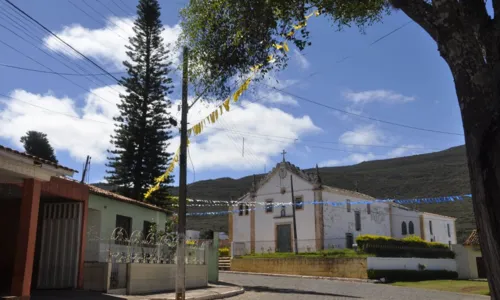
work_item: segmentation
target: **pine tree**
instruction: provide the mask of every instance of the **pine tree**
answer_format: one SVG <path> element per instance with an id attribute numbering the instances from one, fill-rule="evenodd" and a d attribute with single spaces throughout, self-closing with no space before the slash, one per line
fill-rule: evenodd
<path id="1" fill-rule="evenodd" d="M 59 163 L 55 156 L 53 147 L 50 144 L 46 134 L 41 132 L 35 131 L 28 131 L 25 136 L 21 137 L 20 141 L 23 143 L 26 153 L 55 163 Z"/>
<path id="2" fill-rule="evenodd" d="M 154 179 L 163 173 L 171 159 L 171 154 L 166 151 L 171 135 L 168 110 L 171 104 L 167 97 L 173 90 L 172 79 L 168 76 L 170 72 L 169 51 L 164 45 L 161 33 L 163 28 L 160 19 L 160 7 L 157 0 L 140 0 L 138 6 L 138 17 L 134 23 L 134 36 L 129 39 L 127 55 L 129 59 L 123 63 L 127 70 L 128 76 L 122 78 L 120 84 L 126 88 L 126 95 L 120 95 L 121 103 L 117 105 L 121 114 L 114 118 L 116 124 L 115 133 L 111 137 L 111 143 L 114 149 L 109 150 L 107 180 L 112 184 L 119 186 L 118 192 L 124 195 L 142 201 L 147 188 L 154 184 Z M 167 206 L 168 185 L 174 181 L 171 175 L 162 185 L 159 191 L 156 191 L 148 201 L 163 207 Z"/>

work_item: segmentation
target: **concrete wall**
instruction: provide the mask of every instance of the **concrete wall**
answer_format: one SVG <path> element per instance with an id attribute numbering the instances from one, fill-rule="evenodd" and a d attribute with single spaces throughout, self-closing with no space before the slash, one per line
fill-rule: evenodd
<path id="1" fill-rule="evenodd" d="M 84 284 L 83 286 L 84 290 L 88 290 L 102 292 L 108 292 L 109 288 L 109 283 L 111 272 L 111 263 L 100 263 L 84 263 Z"/>
<path id="2" fill-rule="evenodd" d="M 452 249 L 456 255 L 455 257 L 459 279 L 478 279 L 478 272 L 476 258 L 482 256 L 480 249 L 475 249 L 471 247 L 465 247 L 462 245 L 452 245 Z"/>
<path id="3" fill-rule="evenodd" d="M 356 237 L 363 234 L 369 234 L 390 236 L 390 226 L 389 207 L 387 203 L 370 203 L 370 214 L 368 214 L 368 205 L 366 204 L 351 204 L 351 211 L 347 212 L 346 200 L 350 200 L 353 203 L 360 201 L 365 202 L 370 200 L 355 198 L 329 192 L 323 191 L 323 202 L 329 202 L 342 203 L 345 205 L 337 206 L 333 206 L 326 203 L 323 206 L 324 234 L 324 244 L 325 248 L 346 248 L 346 233 L 351 233 L 355 242 Z M 355 211 L 359 211 L 361 216 L 361 230 L 357 231 L 355 225 Z"/>
<path id="4" fill-rule="evenodd" d="M 456 244 L 456 233 L 455 220 L 448 217 L 431 214 L 423 213 L 423 219 L 425 240 L 437 242 L 445 244 L 452 245 Z M 451 226 L 450 227 L 450 235 L 448 235 L 447 225 Z M 432 234 L 430 228 L 430 223 L 428 222 L 432 222 Z"/>
<path id="5" fill-rule="evenodd" d="M 250 213 L 247 215 L 244 214 L 240 217 L 237 211 L 232 214 L 233 218 L 233 242 L 239 242 L 248 243 L 248 252 L 250 249 Z M 238 210 L 238 205 L 233 206 L 233 210 Z M 244 201 L 246 202 L 250 200 L 247 196 Z"/>
<path id="6" fill-rule="evenodd" d="M 453 259 L 437 259 L 415 258 L 396 258 L 374 257 L 367 257 L 367 268 L 377 270 L 419 270 L 418 266 L 419 264 L 424 265 L 426 270 L 439 270 L 456 271 L 457 269 L 456 261 Z"/>
<path id="7" fill-rule="evenodd" d="M 407 209 L 396 207 L 398 206 L 392 206 L 392 219 L 391 223 L 392 229 L 392 237 L 399 239 L 406 237 L 410 235 L 409 226 L 410 222 L 413 222 L 414 234 L 412 234 L 419 237 L 421 236 L 420 219 L 420 215 L 421 213 Z M 407 230 L 407 234 L 405 236 L 402 231 L 402 223 L 405 222 Z"/>
<path id="8" fill-rule="evenodd" d="M 166 291 L 171 291 L 175 290 L 176 272 L 176 265 L 170 264 L 143 264 L 135 263 L 133 264 L 128 264 L 128 271 L 127 294 L 130 295 L 154 293 Z M 186 265 L 186 288 L 197 288 L 206 287 L 208 284 L 207 265 Z"/>
<path id="9" fill-rule="evenodd" d="M 231 262 L 231 271 L 250 272 L 281 274 L 289 274 L 309 276 L 340 277 L 347 278 L 358 278 L 367 279 L 367 262 L 365 258 L 314 258 L 296 257 L 294 258 L 233 258 Z"/>

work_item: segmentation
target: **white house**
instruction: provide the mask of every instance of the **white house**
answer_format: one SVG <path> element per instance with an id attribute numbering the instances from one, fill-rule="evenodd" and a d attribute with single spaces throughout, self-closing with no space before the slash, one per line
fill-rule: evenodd
<path id="1" fill-rule="evenodd" d="M 234 213 L 229 213 L 229 237 L 232 242 L 232 252 L 236 255 L 252 252 L 291 252 L 294 248 L 293 223 L 292 190 L 292 181 L 296 210 L 297 245 L 300 253 L 319 249 L 352 247 L 357 236 L 364 234 L 382 235 L 400 238 L 410 235 L 417 235 L 428 241 L 434 241 L 449 244 L 456 244 L 455 219 L 450 217 L 413 211 L 393 202 L 381 202 L 370 196 L 361 193 L 327 186 L 322 184 L 318 168 L 314 174 L 307 174 L 291 163 L 284 161 L 280 163 L 259 182 L 254 181 L 250 192 L 240 198 L 235 206 L 230 208 Z"/>

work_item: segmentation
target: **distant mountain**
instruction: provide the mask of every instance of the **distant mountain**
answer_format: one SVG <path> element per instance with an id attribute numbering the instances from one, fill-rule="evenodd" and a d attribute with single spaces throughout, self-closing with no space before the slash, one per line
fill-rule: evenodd
<path id="1" fill-rule="evenodd" d="M 433 197 L 453 195 L 470 194 L 470 188 L 465 150 L 465 146 L 458 146 L 443 151 L 406 157 L 365 162 L 351 166 L 319 168 L 323 184 L 344 189 L 355 190 L 382 199 L 388 198 L 403 199 L 422 197 Z M 246 193 L 251 186 L 253 175 L 238 179 L 224 178 L 194 182 L 188 186 L 188 197 L 196 199 L 225 200 L 236 199 Z M 457 218 L 457 239 L 462 242 L 475 227 L 471 199 L 449 203 L 412 205 L 413 209 L 450 216 Z M 221 216 L 194 217 L 188 218 L 188 228 L 198 230 L 210 229 L 227 232 L 227 215 Z M 227 210 L 227 207 L 200 207 L 188 209 L 192 212 Z M 265 174 L 256 174 L 257 181 Z M 175 187 L 172 192 L 175 196 L 178 191 Z M 305 172 L 313 172 L 313 169 L 306 169 Z"/>

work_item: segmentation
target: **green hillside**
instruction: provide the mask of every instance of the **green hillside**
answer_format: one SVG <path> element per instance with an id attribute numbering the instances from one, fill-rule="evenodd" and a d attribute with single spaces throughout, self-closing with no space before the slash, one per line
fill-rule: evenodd
<path id="1" fill-rule="evenodd" d="M 405 199 L 419 197 L 434 197 L 451 195 L 470 194 L 470 188 L 464 146 L 459 146 L 444 151 L 420 155 L 392 159 L 364 162 L 357 165 L 342 167 L 330 167 L 320 168 L 320 173 L 324 184 L 345 189 L 355 190 L 357 185 L 358 191 L 379 198 L 388 198 Z M 196 182 L 188 186 L 188 197 L 196 199 L 225 200 L 235 199 L 247 192 L 251 185 L 252 175 L 238 179 L 224 178 Z M 450 203 L 417 205 L 413 208 L 428 212 L 457 217 L 457 238 L 462 242 L 475 226 L 471 201 L 465 200 Z M 227 231 L 227 215 L 223 216 L 192 217 L 188 218 L 188 228 L 198 230 L 209 229 L 221 231 Z M 226 210 L 226 207 L 199 207 L 197 208 L 189 208 L 189 212 Z M 257 180 L 264 174 L 258 174 Z M 174 188 L 173 194 L 178 193 Z M 310 172 L 314 170 L 304 170 Z"/>

